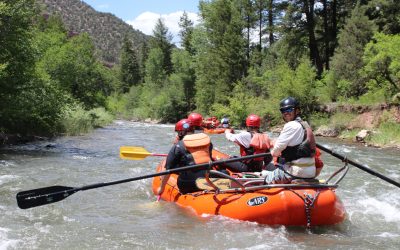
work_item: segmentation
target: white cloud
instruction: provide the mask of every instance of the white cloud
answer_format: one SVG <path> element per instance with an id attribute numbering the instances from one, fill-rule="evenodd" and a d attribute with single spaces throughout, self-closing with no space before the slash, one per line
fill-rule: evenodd
<path id="1" fill-rule="evenodd" d="M 178 43 L 180 39 L 178 35 L 180 29 L 179 24 L 180 18 L 183 14 L 183 11 L 178 11 L 173 13 L 167 14 L 159 14 L 151 12 L 145 12 L 141 14 L 133 20 L 125 21 L 129 24 L 134 28 L 139 30 L 145 34 L 149 35 L 153 35 L 153 30 L 158 19 L 161 18 L 171 34 L 173 35 L 173 42 Z M 199 18 L 197 14 L 191 12 L 187 12 L 188 17 L 196 26 L 199 22 Z"/>

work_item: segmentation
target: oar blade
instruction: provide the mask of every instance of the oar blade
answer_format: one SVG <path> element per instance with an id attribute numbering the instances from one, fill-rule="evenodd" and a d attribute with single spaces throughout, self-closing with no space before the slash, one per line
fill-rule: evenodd
<path id="1" fill-rule="evenodd" d="M 17 203 L 19 208 L 24 209 L 30 208 L 57 202 L 66 198 L 76 192 L 73 187 L 59 186 L 52 186 L 48 187 L 19 192 L 16 197 L 17 199 Z"/>
<path id="2" fill-rule="evenodd" d="M 148 156 L 152 154 L 142 147 L 125 146 L 121 146 L 120 149 L 120 157 L 121 159 L 136 160 L 142 160 Z"/>

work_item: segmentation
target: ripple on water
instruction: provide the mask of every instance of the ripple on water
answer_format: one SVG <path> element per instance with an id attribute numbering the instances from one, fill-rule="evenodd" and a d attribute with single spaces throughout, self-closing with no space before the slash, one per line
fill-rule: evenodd
<path id="1" fill-rule="evenodd" d="M 6 167 L 15 166 L 15 163 L 14 163 L 10 161 L 4 160 L 0 160 L 0 167 Z"/>

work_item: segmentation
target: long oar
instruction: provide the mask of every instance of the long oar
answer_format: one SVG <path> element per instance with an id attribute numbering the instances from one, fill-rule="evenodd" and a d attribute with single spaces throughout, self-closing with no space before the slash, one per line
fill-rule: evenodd
<path id="1" fill-rule="evenodd" d="M 247 156 L 214 161 L 213 162 L 200 164 L 172 169 L 161 172 L 120 180 L 109 182 L 100 183 L 79 187 L 55 186 L 46 187 L 42 188 L 19 192 L 16 196 L 18 206 L 23 209 L 44 205 L 60 201 L 77 192 L 96 188 L 119 184 L 139 180 L 165 175 L 198 169 L 210 167 L 214 165 L 220 165 L 226 163 L 249 159 L 254 158 L 267 156 L 271 153 L 262 153 L 264 154 L 259 154 Z"/>
<path id="2" fill-rule="evenodd" d="M 165 157 L 168 155 L 166 154 L 162 154 L 152 153 L 148 152 L 145 148 L 141 147 L 127 146 L 121 146 L 120 149 L 120 156 L 122 159 L 137 160 L 141 160 L 149 156 L 158 156 Z"/>
<path id="3" fill-rule="evenodd" d="M 400 183 L 397 182 L 392 179 L 373 170 L 349 159 L 348 158 L 333 151 L 317 143 L 317 147 L 326 152 L 342 160 L 343 161 L 345 161 L 362 170 L 366 172 L 382 179 L 398 187 L 400 187 Z"/>

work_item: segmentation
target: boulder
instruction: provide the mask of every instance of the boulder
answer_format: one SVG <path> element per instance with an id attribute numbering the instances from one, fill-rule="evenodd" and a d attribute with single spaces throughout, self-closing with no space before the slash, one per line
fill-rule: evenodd
<path id="1" fill-rule="evenodd" d="M 355 138 L 357 142 L 365 142 L 365 140 L 371 133 L 371 131 L 369 130 L 364 130 L 366 129 L 362 130 L 357 134 Z"/>
<path id="2" fill-rule="evenodd" d="M 339 134 L 339 130 L 333 127 L 324 126 L 320 126 L 315 132 L 314 130 L 314 135 L 318 136 L 329 137 L 337 137 Z"/>

